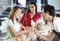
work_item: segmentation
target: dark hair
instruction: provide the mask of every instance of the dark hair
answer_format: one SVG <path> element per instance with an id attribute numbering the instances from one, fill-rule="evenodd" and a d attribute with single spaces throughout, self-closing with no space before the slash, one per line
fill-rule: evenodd
<path id="1" fill-rule="evenodd" d="M 45 5 L 44 8 L 43 8 L 45 13 L 48 12 L 50 13 L 48 14 L 54 17 L 55 15 L 55 10 L 54 6 L 49 5 Z"/>
<path id="2" fill-rule="evenodd" d="M 20 7 L 18 6 L 13 6 L 15 7 L 11 8 L 9 19 L 11 19 L 14 24 L 13 18 L 15 13 L 19 8 L 20 10 Z M 16 19 L 17 21 L 19 20 L 17 19 Z"/>
<path id="3" fill-rule="evenodd" d="M 29 5 L 32 4 L 35 6 L 35 11 L 37 14 L 37 6 L 35 2 L 30 2 Z M 30 13 L 31 12 L 28 6 L 28 13 Z"/>

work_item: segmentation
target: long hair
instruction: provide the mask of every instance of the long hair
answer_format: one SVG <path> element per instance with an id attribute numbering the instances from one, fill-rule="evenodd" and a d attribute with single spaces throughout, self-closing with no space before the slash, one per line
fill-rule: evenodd
<path id="1" fill-rule="evenodd" d="M 35 2 L 30 2 L 29 5 L 32 4 L 35 6 L 35 11 L 37 14 L 37 6 Z M 29 8 L 28 6 L 28 13 L 32 13 L 31 12 Z"/>
<path id="2" fill-rule="evenodd" d="M 21 8 L 17 6 L 13 6 L 15 7 L 11 8 L 9 19 L 11 19 L 14 24 L 14 22 L 13 20 L 15 12 L 19 9 Z M 19 20 L 17 19 L 16 19 L 17 21 Z"/>

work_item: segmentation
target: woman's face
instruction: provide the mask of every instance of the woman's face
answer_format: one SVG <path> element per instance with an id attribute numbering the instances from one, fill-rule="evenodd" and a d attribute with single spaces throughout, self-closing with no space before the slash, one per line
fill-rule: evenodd
<path id="1" fill-rule="evenodd" d="M 17 11 L 15 13 L 15 17 L 18 18 L 21 12 L 21 9 L 17 9 Z"/>
<path id="2" fill-rule="evenodd" d="M 29 8 L 31 12 L 35 12 L 35 8 L 36 8 L 34 4 L 30 4 L 29 7 Z"/>

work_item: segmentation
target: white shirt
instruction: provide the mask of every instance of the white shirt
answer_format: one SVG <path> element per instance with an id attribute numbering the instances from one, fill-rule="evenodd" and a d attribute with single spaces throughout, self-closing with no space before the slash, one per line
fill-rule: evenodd
<path id="1" fill-rule="evenodd" d="M 55 31 L 60 33 L 60 17 L 54 17 L 53 22 L 53 24 L 54 28 L 53 28 Z"/>
<path id="2" fill-rule="evenodd" d="M 53 26 L 51 25 L 53 24 L 48 22 L 48 24 L 43 26 L 41 30 L 41 33 L 44 35 L 48 35 L 48 37 L 50 32 L 51 34 L 53 27 L 52 29 Z"/>
<path id="3" fill-rule="evenodd" d="M 18 32 L 20 31 L 20 26 L 19 24 L 15 19 L 13 23 L 11 19 L 7 20 L 9 21 L 8 24 L 8 26 L 13 26 L 13 27 L 17 33 Z"/>

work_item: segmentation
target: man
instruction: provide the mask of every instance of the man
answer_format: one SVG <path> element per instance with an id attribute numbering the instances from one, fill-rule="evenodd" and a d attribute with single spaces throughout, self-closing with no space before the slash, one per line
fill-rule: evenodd
<path id="1" fill-rule="evenodd" d="M 42 14 L 44 19 L 50 23 L 52 23 L 54 32 L 59 38 L 60 40 L 60 18 L 55 16 L 55 8 L 53 6 L 49 5 L 45 5 L 42 11 L 43 11 Z"/>

